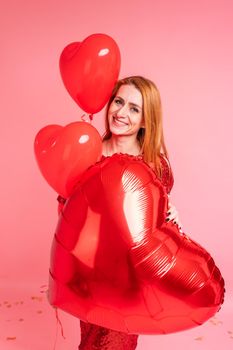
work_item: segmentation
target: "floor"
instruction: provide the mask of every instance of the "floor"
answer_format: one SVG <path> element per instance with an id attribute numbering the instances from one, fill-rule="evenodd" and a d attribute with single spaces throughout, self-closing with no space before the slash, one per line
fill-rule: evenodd
<path id="1" fill-rule="evenodd" d="M 77 319 L 61 311 L 57 312 L 61 325 L 57 320 L 55 310 L 48 304 L 46 296 L 47 285 L 44 283 L 21 284 L 11 283 L 2 282 L 0 292 L 0 350 L 77 350 L 79 342 L 79 323 Z M 220 311 L 216 316 L 208 321 L 203 325 L 187 331 L 166 335 L 140 336 L 139 339 L 137 350 L 150 350 L 154 349 L 165 350 L 177 349 L 194 350 L 198 349 L 225 350 L 233 350 L 233 300 L 226 296 L 225 302 Z"/>

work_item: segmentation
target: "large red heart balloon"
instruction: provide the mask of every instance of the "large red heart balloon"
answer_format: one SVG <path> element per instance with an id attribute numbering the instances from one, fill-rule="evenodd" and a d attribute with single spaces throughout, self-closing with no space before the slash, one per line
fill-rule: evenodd
<path id="1" fill-rule="evenodd" d="M 71 195 L 75 185 L 78 181 L 79 177 L 83 174 L 86 169 L 100 159 L 102 151 L 102 140 L 97 130 L 90 124 L 86 122 L 73 122 L 64 127 L 57 125 L 49 125 L 41 129 L 36 135 L 34 143 L 34 149 L 38 165 L 42 174 L 51 187 L 62 196 L 66 198 Z"/>
<path id="2" fill-rule="evenodd" d="M 144 334 L 158 334 L 176 332 L 200 325 L 211 317 L 220 309 L 224 295 L 224 280 L 209 253 L 185 234 L 180 232 L 177 226 L 172 222 L 165 222 L 168 203 L 168 198 L 164 187 L 150 168 L 142 159 L 132 156 L 116 154 L 97 163 L 85 173 L 76 190 L 66 204 L 60 217 L 53 242 L 51 257 L 49 296 L 50 303 L 88 322 L 127 333 Z"/>
<path id="3" fill-rule="evenodd" d="M 84 111 L 91 114 L 96 113 L 102 109 L 107 102 L 118 77 L 120 68 L 120 51 L 115 41 L 110 36 L 103 34 L 94 34 L 87 37 L 82 43 L 76 42 L 70 44 L 65 47 L 60 57 L 60 70 L 64 85 L 71 96 Z"/>

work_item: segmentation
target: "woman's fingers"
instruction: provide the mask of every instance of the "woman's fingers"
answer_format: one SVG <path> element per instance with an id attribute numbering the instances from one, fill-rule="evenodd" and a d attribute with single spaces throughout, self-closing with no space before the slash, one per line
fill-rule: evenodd
<path id="1" fill-rule="evenodd" d="M 167 212 L 168 216 L 167 214 L 167 219 L 170 219 L 166 221 L 168 221 L 176 219 L 178 220 L 178 212 L 174 206 L 171 206 Z"/>
<path id="2" fill-rule="evenodd" d="M 168 205 L 169 209 L 167 212 L 168 215 L 166 219 L 167 222 L 173 220 L 174 223 L 177 224 L 180 229 L 181 229 L 182 226 L 180 221 L 179 218 L 178 212 L 175 207 L 176 206 L 173 206 L 169 201 Z"/>

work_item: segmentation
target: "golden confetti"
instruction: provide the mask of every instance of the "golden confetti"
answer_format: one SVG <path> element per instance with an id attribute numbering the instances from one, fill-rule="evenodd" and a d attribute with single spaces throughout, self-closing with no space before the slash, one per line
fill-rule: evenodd
<path id="1" fill-rule="evenodd" d="M 201 336 L 199 337 L 193 339 L 195 340 L 201 341 L 205 338 L 203 336 Z"/>
<path id="2" fill-rule="evenodd" d="M 213 325 L 217 325 L 222 324 L 224 323 L 216 318 L 213 318 L 208 321 L 211 322 Z"/>
<path id="3" fill-rule="evenodd" d="M 7 337 L 6 340 L 16 340 L 16 337 Z"/>
<path id="4" fill-rule="evenodd" d="M 33 296 L 30 298 L 33 300 L 41 301 L 39 302 L 43 301 L 43 297 Z"/>

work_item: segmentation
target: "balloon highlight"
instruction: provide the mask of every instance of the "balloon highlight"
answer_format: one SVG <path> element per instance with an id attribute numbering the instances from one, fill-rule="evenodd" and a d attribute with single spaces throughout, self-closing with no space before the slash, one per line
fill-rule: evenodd
<path id="1" fill-rule="evenodd" d="M 74 192 L 63 208 L 56 230 L 51 251 L 51 257 L 49 291 L 49 300 L 51 304 L 85 321 L 122 332 L 138 334 L 164 334 L 181 331 L 203 324 L 219 310 L 224 299 L 224 281 L 219 270 L 210 254 L 201 246 L 186 234 L 180 232 L 177 226 L 171 221 L 165 221 L 168 204 L 168 198 L 166 189 L 149 166 L 139 157 L 122 154 L 116 154 L 111 157 L 103 158 L 84 173 Z"/>
<path id="2" fill-rule="evenodd" d="M 74 122 L 63 127 L 59 125 L 48 125 L 41 129 L 36 135 L 34 143 L 34 151 L 39 168 L 43 176 L 51 187 L 64 198 L 68 198 L 72 193 L 77 182 L 84 172 L 92 165 L 100 159 L 102 152 L 102 140 L 97 130 L 90 124 L 86 122 Z"/>
<path id="3" fill-rule="evenodd" d="M 118 78 L 121 60 L 119 48 L 114 40 L 110 36 L 103 34 L 92 34 L 82 42 L 74 42 L 66 46 L 62 52 L 59 63 L 61 76 L 64 84 L 69 94 L 80 107 L 86 112 L 92 114 L 99 112 L 105 105 L 109 99 L 114 86 Z"/>

